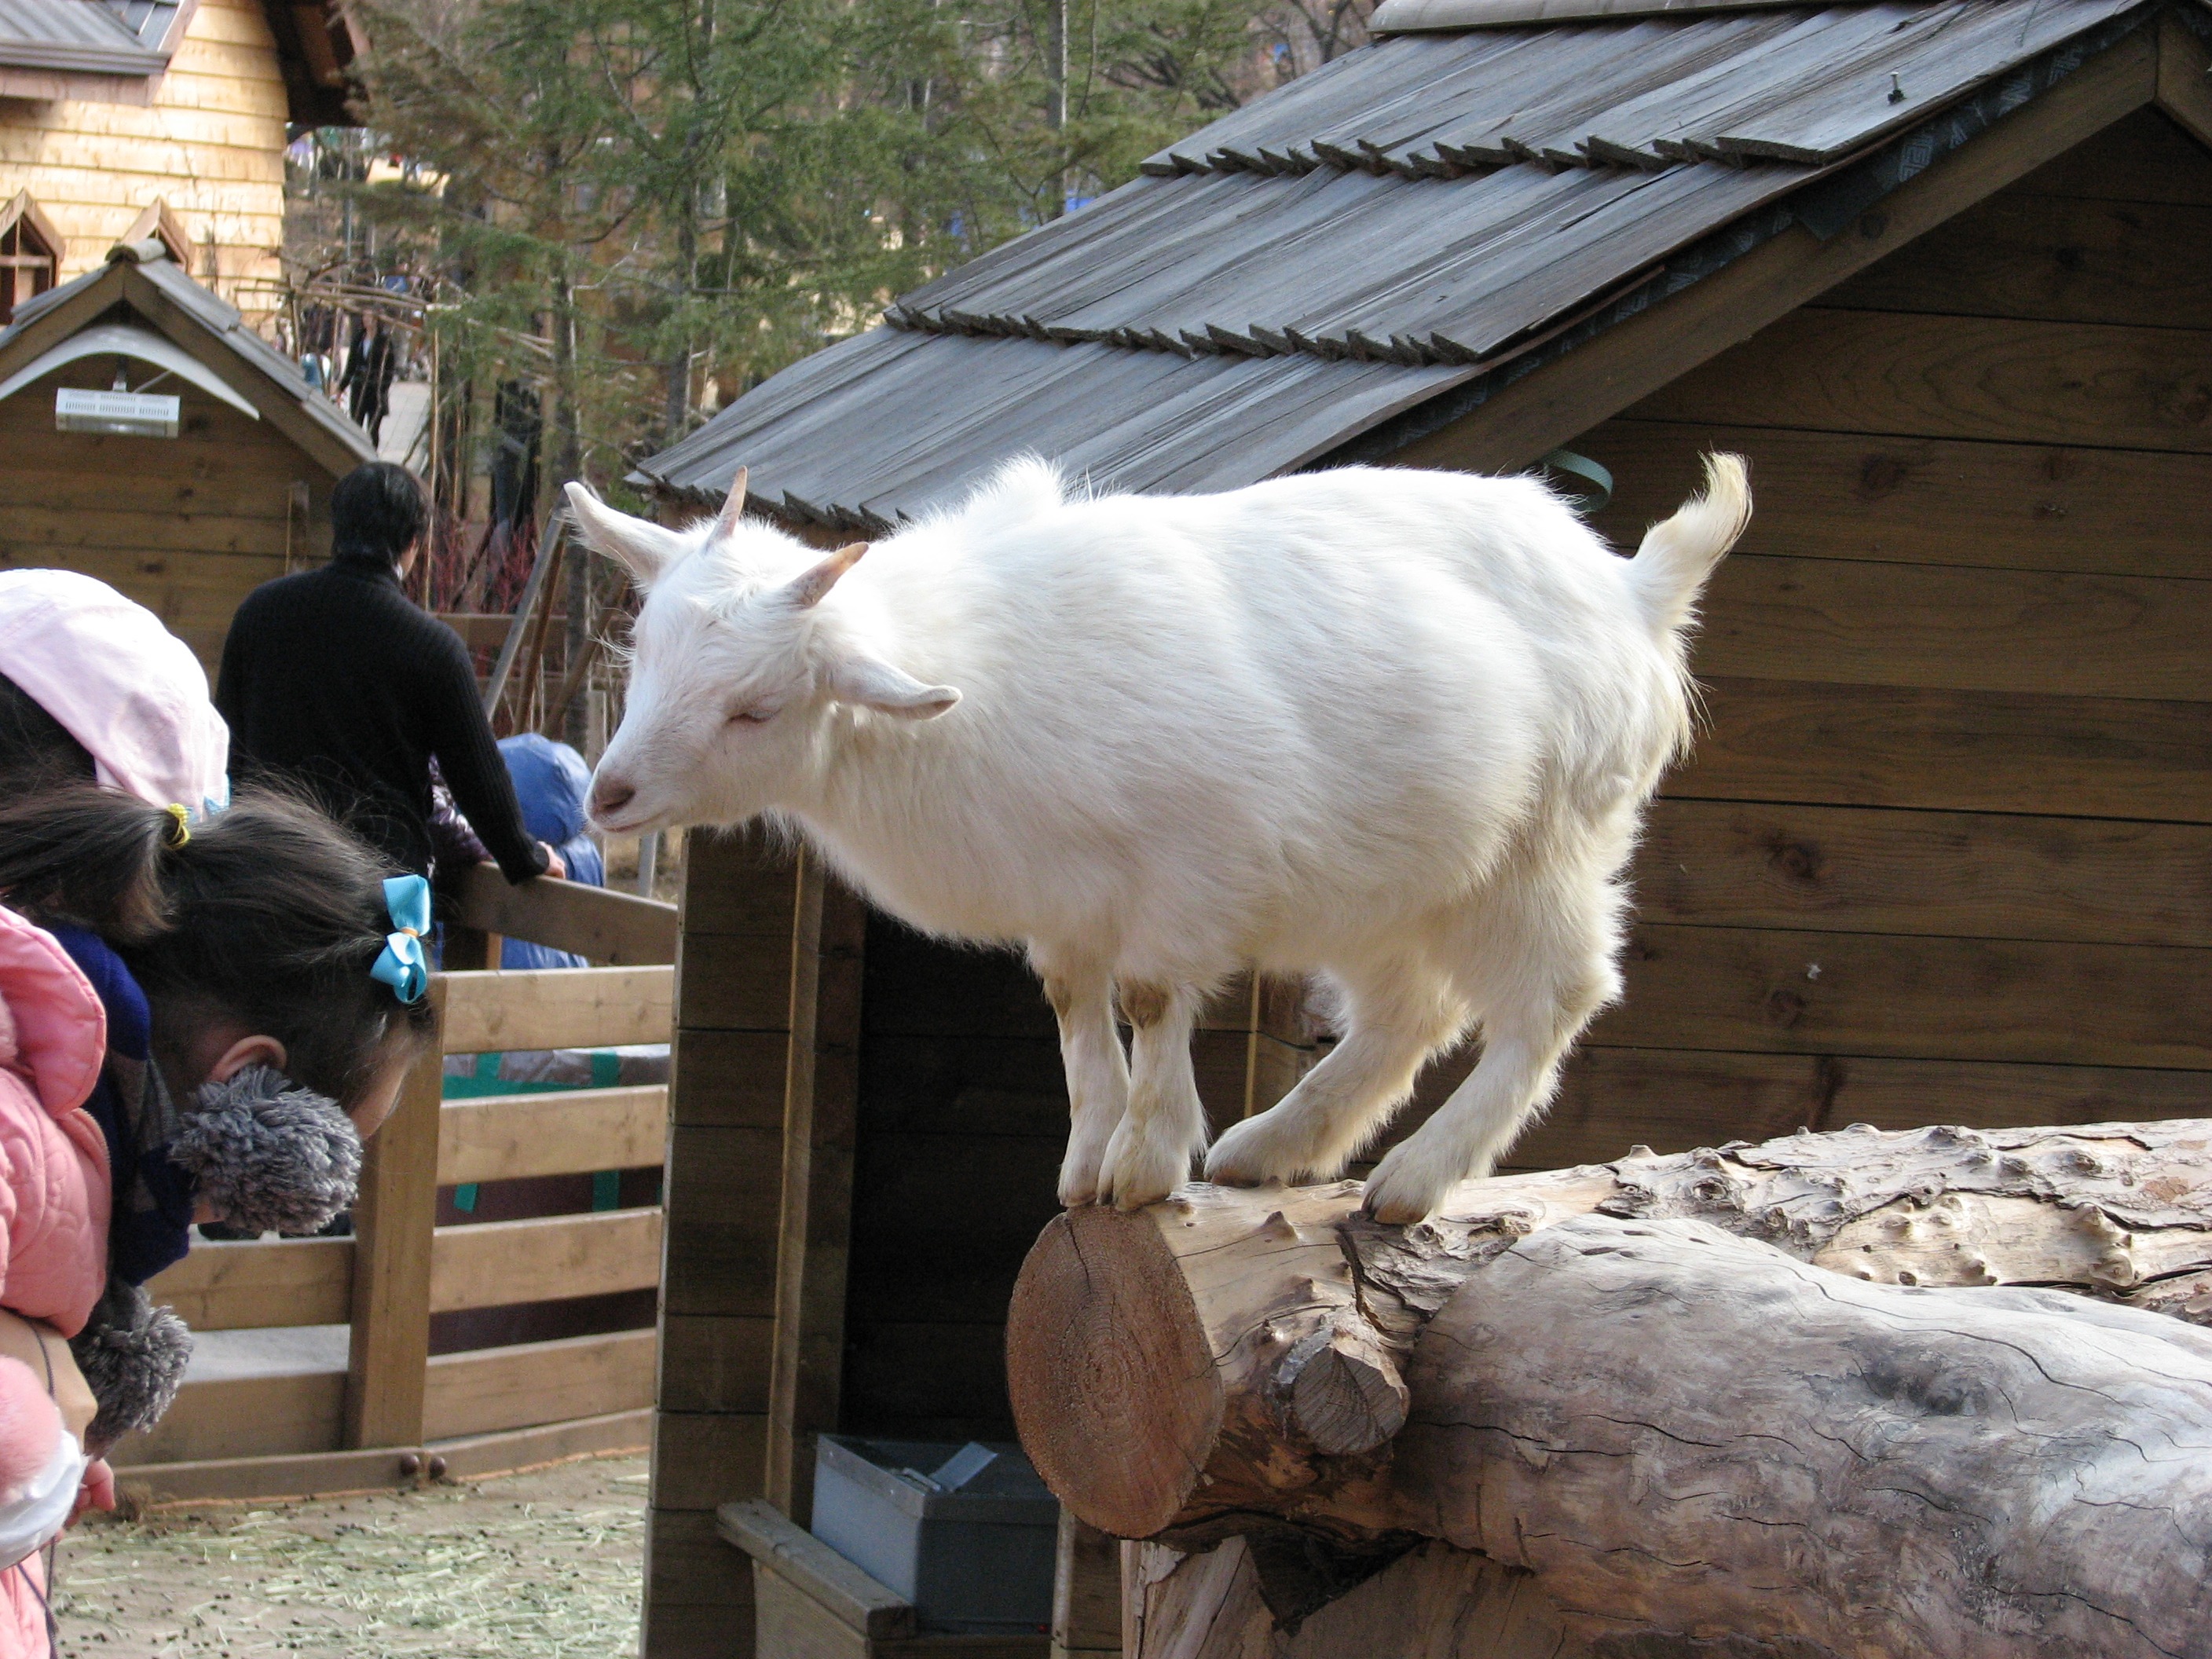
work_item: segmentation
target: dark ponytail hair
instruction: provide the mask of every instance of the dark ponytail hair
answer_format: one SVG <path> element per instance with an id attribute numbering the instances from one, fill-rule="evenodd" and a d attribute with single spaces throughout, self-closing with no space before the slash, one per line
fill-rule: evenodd
<path id="1" fill-rule="evenodd" d="M 0 805 L 0 890 L 11 907 L 41 922 L 75 923 L 100 933 L 122 957 L 153 1005 L 156 1050 L 174 1062 L 197 1028 L 217 1018 L 277 1038 L 288 1051 L 283 1072 L 297 1084 L 352 1105 L 396 1054 L 428 1042 L 432 1025 L 428 1001 L 404 1006 L 369 972 L 392 928 L 381 886 L 388 872 L 373 851 L 309 803 L 267 788 L 243 792 L 229 807 L 185 831 L 169 811 L 90 784 L 52 787 Z M 201 1079 L 172 1074 L 172 1084 L 187 1091 Z"/>

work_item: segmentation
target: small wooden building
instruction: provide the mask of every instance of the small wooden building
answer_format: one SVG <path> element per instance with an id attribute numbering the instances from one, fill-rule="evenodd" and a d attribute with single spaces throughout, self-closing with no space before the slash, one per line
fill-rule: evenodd
<path id="1" fill-rule="evenodd" d="M 235 605 L 258 583 L 328 556 L 328 495 L 337 479 L 376 454 L 368 437 L 245 323 L 239 312 L 179 269 L 158 236 L 117 246 L 101 267 L 22 304 L 0 343 L 0 564 L 64 567 L 100 578 L 153 610 L 214 670 Z M 118 386 L 178 399 L 173 436 L 64 428 L 58 407 L 64 391 L 105 392 Z"/>
<path id="2" fill-rule="evenodd" d="M 0 206 L 0 261 L 17 252 L 49 259 L 48 281 L 64 281 L 96 268 L 108 246 L 152 233 L 150 218 L 166 212 L 187 270 L 257 317 L 275 309 L 280 286 L 288 125 L 346 125 L 347 70 L 359 40 L 338 7 L 317 0 L 294 6 L 276 0 L 12 0 L 0 9 L 0 203 L 22 193 L 39 209 L 37 246 L 9 246 L 5 206 Z M 7 279 L 0 275 L 0 325 L 9 322 Z"/>
<path id="3" fill-rule="evenodd" d="M 2212 1059 L 2212 13 L 2191 0 L 2000 0 L 1793 7 L 1636 0 L 1388 0 L 1376 40 L 1157 156 L 1139 181 L 906 297 L 880 327 L 794 366 L 641 471 L 678 510 L 712 504 L 743 462 L 762 511 L 823 536 L 892 524 L 1023 449 L 1061 458 L 1104 488 L 1204 491 L 1346 461 L 1498 471 L 1530 467 L 1562 445 L 1609 468 L 1618 488 L 1595 523 L 1623 545 L 1693 489 L 1701 448 L 1748 455 L 1758 510 L 1711 592 L 1695 660 L 1708 710 L 1694 757 L 1668 778 L 1638 862 L 1626 998 L 1592 1028 L 1550 1118 L 1512 1153 L 1542 1167 L 1826 1127 L 2053 1123 L 2202 1112 Z M 815 1431 L 1005 1436 L 1000 1314 L 1023 1250 L 1051 1211 L 1065 1102 L 1049 1012 L 1018 960 L 938 948 L 749 842 L 695 839 L 684 917 L 646 1648 L 652 1659 L 750 1652 L 747 1564 L 715 1541 L 714 1506 L 763 1493 L 803 1520 Z M 1291 1000 L 1265 987 L 1226 998 L 1199 1044 L 1210 1110 L 1231 1119 L 1278 1098 L 1307 1051 Z M 1111 1628 L 1077 1624 L 1062 1646 L 1110 1647 Z M 1432 1100 L 1468 1063 L 1463 1055 L 1424 1083 Z"/>

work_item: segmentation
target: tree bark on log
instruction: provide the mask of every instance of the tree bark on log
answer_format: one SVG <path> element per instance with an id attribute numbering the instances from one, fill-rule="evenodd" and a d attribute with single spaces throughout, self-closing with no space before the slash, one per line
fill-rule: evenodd
<path id="1" fill-rule="evenodd" d="M 1047 1227 L 1018 1285 L 1007 1337 L 1015 1413 L 1034 1462 L 1076 1515 L 1108 1532 L 1188 1553 L 1239 1540 L 1217 1559 L 1153 1577 L 1155 1600 L 1248 1580 L 1270 1610 L 1275 1647 L 1367 1574 L 1445 1573 L 1481 1573 L 1533 1653 L 1792 1655 L 2212 1654 L 2212 1335 L 2188 1322 L 2212 1314 L 2212 1123 L 2191 1121 L 2002 1131 L 1844 1132 L 1466 1184 L 1437 1220 L 1400 1230 L 1360 1218 L 1356 1186 L 1237 1191 L 1194 1186 L 1139 1215 L 1077 1210 Z M 1468 1653 L 1519 1653 L 1498 1628 Z M 1186 1651 L 1169 1632 L 1131 1658 Z M 1430 1539 L 1479 1559 L 1443 1565 Z"/>

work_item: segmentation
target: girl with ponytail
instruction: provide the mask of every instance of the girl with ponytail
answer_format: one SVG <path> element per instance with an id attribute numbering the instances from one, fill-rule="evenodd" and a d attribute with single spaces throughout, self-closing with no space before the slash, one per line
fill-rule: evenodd
<path id="1" fill-rule="evenodd" d="M 0 1659 L 52 1651 L 39 1545 L 108 1485 L 104 1463 L 85 1456 L 159 1418 L 182 1378 L 190 1336 L 139 1287 L 186 1252 L 195 1218 L 295 1233 L 315 1231 L 352 1200 L 362 1139 L 380 1123 L 430 1030 L 411 892 L 394 895 L 378 857 L 312 805 L 276 793 L 247 793 L 224 807 L 226 735 L 198 664 L 150 614 L 90 579 L 52 570 L 0 574 Z M 394 923 L 395 896 L 414 926 Z"/>

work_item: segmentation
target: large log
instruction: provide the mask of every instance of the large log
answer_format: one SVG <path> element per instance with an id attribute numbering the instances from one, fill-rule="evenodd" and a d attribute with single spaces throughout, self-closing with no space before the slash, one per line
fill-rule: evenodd
<path id="1" fill-rule="evenodd" d="M 1435 1221 L 1401 1230 L 1362 1220 L 1353 1185 L 1238 1192 L 1194 1186 L 1136 1216 L 1086 1208 L 1051 1223 L 1023 1271 L 1009 1326 L 1010 1381 L 1024 1441 L 1046 1480 L 1080 1518 L 1112 1534 L 1218 1555 L 1152 1574 L 1132 1628 L 1168 1629 L 1142 1612 L 1247 1573 L 1285 1653 L 1300 1620 L 1370 1572 L 1468 1574 L 1463 1563 L 1390 1565 L 1425 1538 L 1480 1555 L 1482 1571 L 1534 1574 L 1528 1587 L 1492 1595 L 1543 1653 L 1864 1654 L 2212 1653 L 2211 1336 L 2191 1325 L 2212 1298 L 2212 1124 L 2195 1121 L 2005 1131 L 1845 1132 L 1467 1184 Z M 1138 1656 L 1270 1651 L 1233 1645 L 1225 1602 L 1206 1614 L 1207 1644 L 1140 1640 Z M 1468 1654 L 1518 1651 L 1494 1628 Z"/>

